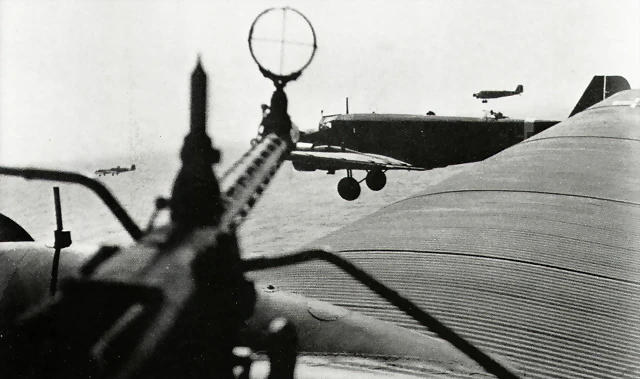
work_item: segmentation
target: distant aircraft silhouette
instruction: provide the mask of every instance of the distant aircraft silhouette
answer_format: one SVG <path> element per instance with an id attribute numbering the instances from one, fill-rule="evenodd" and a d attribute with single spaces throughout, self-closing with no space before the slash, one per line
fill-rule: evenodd
<path id="1" fill-rule="evenodd" d="M 111 176 L 118 175 L 121 173 L 136 170 L 136 168 L 135 164 L 132 164 L 130 168 L 122 167 L 118 166 L 114 168 L 96 170 L 95 173 L 99 176 L 105 176 L 109 174 L 111 174 Z"/>
<path id="2" fill-rule="evenodd" d="M 491 99 L 504 97 L 516 95 L 520 95 L 523 91 L 523 86 L 518 84 L 515 91 L 481 91 L 472 95 L 476 98 L 483 99 L 482 102 L 487 103 L 487 99 Z"/>

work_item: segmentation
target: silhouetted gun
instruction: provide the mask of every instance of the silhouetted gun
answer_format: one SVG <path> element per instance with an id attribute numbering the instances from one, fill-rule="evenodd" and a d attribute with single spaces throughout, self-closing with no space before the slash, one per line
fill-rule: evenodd
<path id="1" fill-rule="evenodd" d="M 512 373 L 410 301 L 338 255 L 322 250 L 313 250 L 279 257 L 240 259 L 235 229 L 256 203 L 287 155 L 295 145 L 295 132 L 287 112 L 287 98 L 283 88 L 287 81 L 295 80 L 310 61 L 299 71 L 286 75 L 277 75 L 261 66 L 256 60 L 264 76 L 273 80 L 276 87 L 268 111 L 263 114 L 262 132 L 251 148 L 223 177 L 223 187 L 211 167 L 220 160 L 220 152 L 214 148 L 206 130 L 207 78 L 199 61 L 193 73 L 191 83 L 191 124 L 181 152 L 182 167 L 175 180 L 171 199 L 156 201 L 157 208 L 170 207 L 171 223 L 141 231 L 106 188 L 96 181 L 76 173 L 0 167 L 0 174 L 83 184 L 97 193 L 136 241 L 131 247 L 103 246 L 85 263 L 76 277 L 64 278 L 55 296 L 23 316 L 7 335 L 0 336 L 0 376 L 4 378 L 167 378 L 234 378 L 236 366 L 242 368 L 241 378 L 248 377 L 251 357 L 234 355 L 233 349 L 240 344 L 238 334 L 243 323 L 253 313 L 256 297 L 254 285 L 245 278 L 244 272 L 295 264 L 318 259 L 334 264 L 432 331 L 451 343 L 490 372 L 501 378 L 513 378 Z M 271 361 L 269 378 L 292 378 L 296 361 L 297 337 L 293 324 L 277 317 L 269 327 L 271 342 L 266 349 Z M 313 44 L 312 59 L 316 46 L 313 32 Z M 251 46 L 253 25 L 248 39 Z"/>

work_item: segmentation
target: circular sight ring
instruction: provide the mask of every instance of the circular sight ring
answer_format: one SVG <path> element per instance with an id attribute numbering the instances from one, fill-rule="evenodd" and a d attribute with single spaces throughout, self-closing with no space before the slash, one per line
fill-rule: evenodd
<path id="1" fill-rule="evenodd" d="M 251 26 L 248 39 L 249 48 L 252 58 L 259 68 L 262 74 L 273 81 L 277 85 L 284 86 L 288 81 L 296 80 L 312 61 L 315 55 L 317 48 L 317 41 L 315 31 L 311 23 L 302 13 L 291 7 L 284 7 L 278 8 L 274 7 L 265 10 L 256 17 Z M 283 12 L 292 11 L 302 17 L 309 27 L 311 31 L 313 39 L 313 43 L 308 45 L 313 47 L 311 54 L 306 63 L 299 69 L 287 75 L 278 75 L 267 69 L 261 64 L 255 55 L 253 47 L 253 35 L 255 27 L 259 19 L 268 13 L 277 10 L 282 10 Z M 286 41 L 282 41 L 283 44 Z"/>

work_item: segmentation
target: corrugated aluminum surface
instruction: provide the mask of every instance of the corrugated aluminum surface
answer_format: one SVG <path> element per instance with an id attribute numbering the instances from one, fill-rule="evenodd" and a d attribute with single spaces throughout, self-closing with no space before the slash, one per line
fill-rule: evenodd
<path id="1" fill-rule="evenodd" d="M 391 205 L 317 241 L 314 245 L 328 245 L 360 265 L 393 288 L 406 295 L 481 347 L 508 358 L 524 369 L 525 377 L 543 378 L 637 377 L 640 372 L 640 104 L 640 90 L 620 93 L 556 126 L 483 162 L 471 166 L 459 174 L 413 197 Z M 419 328 L 414 322 L 332 267 L 321 262 L 261 273 L 259 278 L 284 289 L 335 303 L 366 314 L 411 328 Z"/>

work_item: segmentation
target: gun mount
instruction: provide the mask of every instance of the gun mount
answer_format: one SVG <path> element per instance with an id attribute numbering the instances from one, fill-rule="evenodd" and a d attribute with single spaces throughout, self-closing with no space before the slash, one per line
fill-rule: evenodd
<path id="1" fill-rule="evenodd" d="M 169 205 L 172 221 L 169 225 L 143 233 L 106 189 L 96 181 L 78 174 L 51 171 L 2 168 L 0 173 L 33 179 L 60 180 L 83 184 L 97 192 L 139 243 L 127 248 L 103 247 L 82 267 L 80 277 L 63 279 L 58 294 L 25 317 L 2 342 L 2 356 L 16 359 L 4 359 L 3 372 L 14 377 L 48 377 L 53 364 L 59 377 L 94 376 L 119 378 L 171 376 L 208 377 L 231 377 L 238 360 L 232 353 L 240 326 L 252 313 L 256 295 L 253 284 L 244 278 L 235 229 L 254 205 L 294 144 L 290 138 L 291 122 L 287 113 L 287 99 L 282 87 L 291 77 L 279 81 L 271 100 L 271 111 L 263 118 L 264 138 L 250 149 L 234 166 L 235 182 L 223 191 L 213 169 L 221 155 L 206 132 L 207 76 L 199 58 L 191 78 L 191 125 L 181 151 L 182 167 L 175 180 Z M 274 326 L 273 334 L 290 342 L 295 336 L 292 325 L 280 319 Z M 275 371 L 293 373 L 290 356 L 284 366 L 274 365 Z"/>

